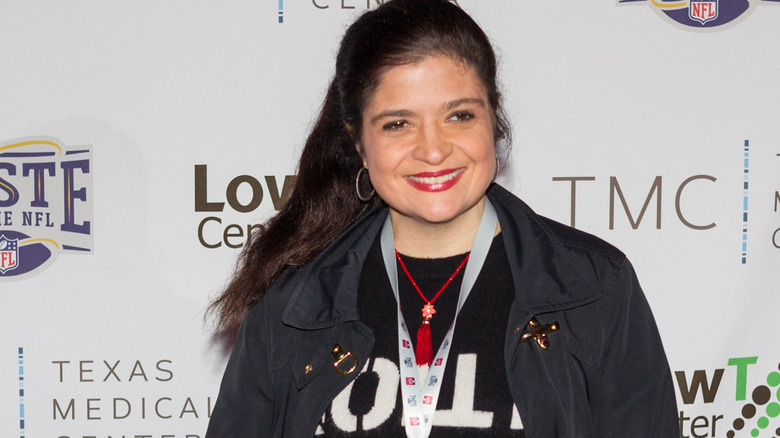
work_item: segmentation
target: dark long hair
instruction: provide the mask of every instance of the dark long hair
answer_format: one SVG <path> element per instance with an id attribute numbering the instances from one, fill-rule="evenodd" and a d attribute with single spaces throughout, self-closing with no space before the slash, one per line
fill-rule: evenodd
<path id="1" fill-rule="evenodd" d="M 356 197 L 355 178 L 363 163 L 354 145 L 361 135 L 363 110 L 372 96 L 384 72 L 395 66 L 416 62 L 427 56 L 443 55 L 462 62 L 472 68 L 484 86 L 495 121 L 494 139 L 499 153 L 510 144 L 510 128 L 502 109 L 496 81 L 496 58 L 488 38 L 477 24 L 460 8 L 446 0 L 391 0 L 374 10 L 364 13 L 349 27 L 341 42 L 336 61 L 336 72 L 327 92 L 319 117 L 306 142 L 298 166 L 298 176 L 291 196 L 280 212 L 268 221 L 262 231 L 255 232 L 241 254 L 231 281 L 224 291 L 211 305 L 209 310 L 217 315 L 217 331 L 233 331 L 239 323 L 246 309 L 261 299 L 271 284 L 287 268 L 304 264 L 314 259 L 345 229 L 380 200 L 376 198 L 366 204 Z"/>

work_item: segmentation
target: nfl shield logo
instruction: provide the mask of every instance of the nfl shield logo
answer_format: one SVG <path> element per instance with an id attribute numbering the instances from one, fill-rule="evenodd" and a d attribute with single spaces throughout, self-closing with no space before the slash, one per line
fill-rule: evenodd
<path id="1" fill-rule="evenodd" d="M 702 24 L 703 25 L 708 22 L 714 20 L 718 17 L 718 0 L 690 0 L 689 7 L 689 18 Z"/>
<path id="2" fill-rule="evenodd" d="M 18 267 L 18 239 L 7 239 L 4 235 L 0 235 L 0 274 L 4 274 L 8 271 L 12 270 Z"/>

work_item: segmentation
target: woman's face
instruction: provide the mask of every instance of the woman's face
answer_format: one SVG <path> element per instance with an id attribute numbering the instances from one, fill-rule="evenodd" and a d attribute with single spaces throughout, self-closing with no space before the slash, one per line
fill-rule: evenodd
<path id="1" fill-rule="evenodd" d="M 393 67 L 383 74 L 376 90 L 364 110 L 361 141 L 357 145 L 376 191 L 395 213 L 408 218 L 429 223 L 449 223 L 465 215 L 480 217 L 485 192 L 492 180 L 496 165 L 493 134 L 494 119 L 483 85 L 471 68 L 446 56 L 429 56 L 418 62 Z"/>

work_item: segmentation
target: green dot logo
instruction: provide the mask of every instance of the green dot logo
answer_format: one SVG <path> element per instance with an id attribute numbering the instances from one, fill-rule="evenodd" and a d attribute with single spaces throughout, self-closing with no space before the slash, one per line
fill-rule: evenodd
<path id="1" fill-rule="evenodd" d="M 766 385 L 760 385 L 753 389 L 751 396 L 752 402 L 744 405 L 741 411 L 741 416 L 733 421 L 731 430 L 726 433 L 727 438 L 746 437 L 757 437 L 762 436 L 776 438 L 780 437 L 780 429 L 777 418 L 780 414 L 780 372 L 774 370 L 766 376 Z M 773 431 L 769 432 L 771 422 L 776 427 Z"/>

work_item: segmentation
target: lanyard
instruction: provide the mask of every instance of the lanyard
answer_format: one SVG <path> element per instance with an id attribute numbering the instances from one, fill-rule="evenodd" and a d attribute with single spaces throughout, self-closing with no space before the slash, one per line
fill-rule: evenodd
<path id="1" fill-rule="evenodd" d="M 398 279 L 391 220 L 389 215 L 383 226 L 381 237 L 381 245 L 384 262 L 397 303 L 398 337 L 399 362 L 404 426 L 408 438 L 425 438 L 429 436 L 445 370 L 457 318 L 480 272 L 489 251 L 497 225 L 496 211 L 490 202 L 486 197 L 484 211 L 473 244 L 469 261 L 466 266 L 460 291 L 458 303 L 454 319 L 434 359 L 423 380 L 416 362 L 413 345 L 401 311 L 398 287 Z"/>

